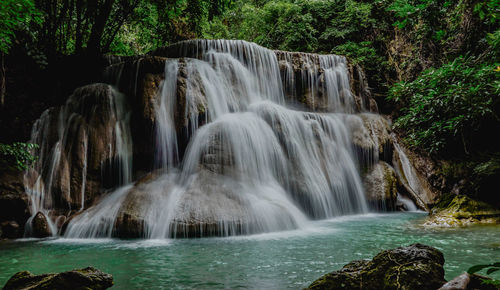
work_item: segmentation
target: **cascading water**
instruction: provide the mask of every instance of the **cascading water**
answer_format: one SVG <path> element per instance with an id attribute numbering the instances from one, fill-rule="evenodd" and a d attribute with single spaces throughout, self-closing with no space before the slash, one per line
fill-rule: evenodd
<path id="1" fill-rule="evenodd" d="M 57 228 L 53 221 L 59 216 L 72 211 L 83 211 L 85 204 L 89 169 L 94 170 L 100 168 L 101 172 L 90 172 L 94 174 L 108 176 L 116 176 L 116 185 L 123 185 L 131 182 L 131 151 L 132 143 L 130 137 L 129 116 L 127 112 L 124 96 L 105 84 L 95 84 L 78 90 L 70 97 L 64 106 L 57 110 L 50 109 L 44 112 L 33 128 L 31 142 L 39 145 L 36 155 L 40 156 L 34 167 L 25 173 L 25 185 L 26 191 L 31 197 L 31 211 L 33 215 L 27 222 L 25 236 L 32 235 L 31 221 L 39 211 L 45 216 L 53 236 L 57 234 Z M 57 206 L 64 209 L 61 213 L 51 210 Z M 71 192 L 74 187 L 79 189 L 75 192 Z"/>
<path id="2" fill-rule="evenodd" d="M 217 235 L 223 236 L 293 229 L 304 225 L 308 219 L 317 219 L 368 211 L 348 125 L 359 109 L 349 86 L 349 76 L 345 58 L 333 55 L 316 55 L 275 52 L 247 42 L 219 40 L 194 40 L 180 43 L 167 48 L 170 59 L 166 59 L 164 79 L 155 98 L 155 136 L 154 149 L 156 170 L 134 184 L 120 187 L 97 201 L 94 206 L 74 216 L 67 226 L 64 237 L 85 238 L 140 235 L 149 238 L 183 237 Z M 127 123 L 117 121 L 114 127 L 115 143 L 101 160 L 115 159 L 131 167 L 131 146 Z M 53 150 L 38 163 L 48 171 L 61 167 L 58 155 L 61 150 Z M 186 130 L 189 142 L 184 152 L 179 151 L 179 130 Z M 86 147 L 93 143 L 84 134 L 81 143 L 90 156 L 94 152 Z M 58 146 L 66 146 L 69 134 L 61 131 Z M 43 173 L 45 188 L 51 188 L 52 173 Z M 128 168 L 121 171 L 124 178 L 118 184 L 127 184 L 131 176 Z M 33 197 L 40 193 L 51 196 L 47 190 L 33 190 Z M 34 136 L 47 136 L 47 132 L 37 129 Z M 87 188 L 83 174 L 81 196 Z M 301 109 L 296 106 L 300 97 L 305 100 Z M 61 124 L 68 124 L 66 113 L 61 118 Z M 87 173 L 88 163 L 81 163 Z M 322 113 L 309 112 L 319 109 Z M 82 208 L 85 199 L 81 197 Z"/>

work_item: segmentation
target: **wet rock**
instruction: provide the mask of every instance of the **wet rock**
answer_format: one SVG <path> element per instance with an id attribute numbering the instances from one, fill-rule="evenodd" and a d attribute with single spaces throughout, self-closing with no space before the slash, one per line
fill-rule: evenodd
<path id="1" fill-rule="evenodd" d="M 439 288 L 438 290 L 469 290 L 473 289 L 490 290 L 498 290 L 499 288 L 494 286 L 494 285 L 483 283 L 486 280 L 492 280 L 488 277 L 484 277 L 480 275 L 474 274 L 463 273 L 448 282 Z"/>
<path id="2" fill-rule="evenodd" d="M 17 238 L 22 237 L 23 234 L 22 229 L 18 223 L 14 221 L 8 221 L 0 223 L 0 238 L 14 239 Z"/>
<path id="3" fill-rule="evenodd" d="M 451 194 L 442 196 L 440 200 L 432 209 L 431 216 L 424 222 L 424 226 L 429 227 L 450 227 L 463 226 L 480 223 L 483 224 L 493 224 L 500 223 L 500 209 L 494 207 L 484 202 L 474 200 L 464 195 L 455 196 Z"/>
<path id="4" fill-rule="evenodd" d="M 350 74 L 350 86 L 356 101 L 357 110 L 360 112 L 367 111 L 374 113 L 378 113 L 378 107 L 377 103 L 373 97 L 369 88 L 367 79 L 363 70 L 359 65 L 355 65 L 350 61 L 348 61 L 348 65 Z"/>
<path id="5" fill-rule="evenodd" d="M 360 165 L 364 168 L 369 167 L 377 163 L 378 160 L 389 162 L 391 162 L 392 156 L 392 142 L 390 134 L 391 130 L 389 121 L 384 116 L 367 113 L 363 113 L 356 116 L 352 116 L 347 119 L 348 126 L 351 130 L 353 146 L 356 152 Z"/>
<path id="6" fill-rule="evenodd" d="M 50 229 L 49 224 L 46 217 L 43 213 L 39 212 L 34 216 L 34 217 L 32 221 L 32 232 L 34 237 L 41 238 L 48 237 L 52 235 L 52 233 Z"/>
<path id="7" fill-rule="evenodd" d="M 398 190 L 398 181 L 395 170 L 388 164 L 380 160 L 363 178 L 363 181 L 367 200 L 371 207 L 380 210 L 395 210 L 396 206 Z"/>
<path id="8" fill-rule="evenodd" d="M 119 155 L 124 153 L 129 143 L 127 130 L 126 97 L 116 91 L 109 85 L 100 83 L 79 87 L 71 95 L 64 106 L 46 111 L 36 123 L 34 129 L 33 142 L 39 144 L 40 148 L 35 152 L 40 158 L 27 175 L 27 183 L 29 187 L 34 186 L 41 183 L 50 194 L 46 194 L 44 202 L 45 208 L 49 208 L 57 215 L 65 215 L 71 210 L 78 209 L 89 204 L 102 193 L 101 189 L 116 186 L 124 172 L 119 172 Z M 54 164 L 53 167 L 46 164 Z M 64 131 L 63 136 L 59 133 Z"/>
<path id="9" fill-rule="evenodd" d="M 397 139 L 397 135 L 392 135 L 393 149 L 392 163 L 407 194 L 415 203 L 418 207 L 424 210 L 428 210 L 428 206 L 434 203 L 440 194 L 436 189 L 436 187 L 430 182 L 435 174 L 434 164 L 430 159 L 420 156 L 404 147 Z"/>
<path id="10" fill-rule="evenodd" d="M 3 289 L 6 290 L 29 289 L 46 289 L 57 290 L 76 289 L 80 290 L 89 289 L 93 289 L 98 290 L 103 289 L 107 289 L 113 286 L 113 279 L 112 275 L 102 272 L 94 267 L 88 267 L 83 269 L 74 270 L 57 274 L 49 274 L 35 275 L 28 271 L 19 272 L 10 278 Z"/>
<path id="11" fill-rule="evenodd" d="M 406 247 L 401 247 L 384 251 L 378 254 L 370 261 L 354 261 L 346 265 L 342 269 L 325 275 L 311 284 L 307 289 L 364 289 L 368 290 L 391 289 L 436 289 L 445 283 L 443 266 L 444 262 L 443 254 L 435 248 L 420 244 L 414 244 Z"/>

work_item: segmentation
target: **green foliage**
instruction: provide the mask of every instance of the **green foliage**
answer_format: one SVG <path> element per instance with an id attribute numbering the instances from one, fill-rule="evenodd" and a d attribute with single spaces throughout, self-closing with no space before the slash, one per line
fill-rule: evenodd
<path id="1" fill-rule="evenodd" d="M 500 82 L 498 78 L 497 63 L 488 64 L 479 62 L 474 58 L 459 57 L 452 62 L 435 69 L 430 69 L 424 72 L 414 82 L 399 82 L 391 90 L 388 98 L 404 104 L 403 113 L 396 121 L 395 125 L 406 133 L 406 139 L 411 146 L 423 149 L 431 153 L 447 155 L 452 155 L 458 152 L 468 154 L 468 148 L 476 134 L 489 122 L 500 122 L 499 118 L 495 109 L 498 104 L 498 96 L 500 92 Z"/>
<path id="2" fill-rule="evenodd" d="M 496 0 L 488 0 L 484 1 L 480 1 L 475 4 L 474 8 L 474 12 L 478 14 L 481 20 L 483 20 L 489 24 L 493 25 L 499 22 L 500 20 L 500 1 Z"/>
<path id="3" fill-rule="evenodd" d="M 15 36 L 15 31 L 21 30 L 30 25 L 31 22 L 38 23 L 41 21 L 40 14 L 36 8 L 33 0 L 2 0 L 0 3 L 0 52 L 7 53 Z"/>
<path id="4" fill-rule="evenodd" d="M 31 153 L 34 149 L 38 148 L 38 145 L 29 143 L 23 143 L 17 142 L 10 145 L 6 144 L 0 144 L 0 167 L 3 169 L 13 169 L 21 171 L 28 169 L 36 160 L 38 158 Z"/>
<path id="5" fill-rule="evenodd" d="M 486 274 L 490 275 L 495 272 L 500 271 L 500 262 L 495 262 L 497 263 L 485 264 L 475 265 L 471 267 L 467 270 L 467 273 L 472 274 L 474 274 L 480 271 L 487 269 Z M 491 279 L 487 279 L 481 278 L 481 284 L 494 286 L 498 288 L 500 287 L 500 280 Z"/>
<path id="6" fill-rule="evenodd" d="M 488 274 L 488 275 L 492 273 L 500 270 L 500 262 L 496 262 L 496 263 L 489 264 L 485 264 L 475 265 L 469 268 L 467 271 L 470 274 L 474 274 L 482 270 L 487 269 L 488 269 L 486 273 Z"/>
<path id="7" fill-rule="evenodd" d="M 377 52 L 374 48 L 372 42 L 368 41 L 357 43 L 349 41 L 344 44 L 339 45 L 334 48 L 331 52 L 336 54 L 348 56 L 353 63 L 361 65 L 362 67 L 366 67 L 369 65 L 379 64 L 380 65 L 386 65 L 386 62 L 384 58 L 377 54 Z"/>

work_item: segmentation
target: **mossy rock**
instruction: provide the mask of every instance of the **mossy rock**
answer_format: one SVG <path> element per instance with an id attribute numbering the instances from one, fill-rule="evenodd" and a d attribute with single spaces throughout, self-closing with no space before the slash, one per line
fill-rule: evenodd
<path id="1" fill-rule="evenodd" d="M 472 199 L 464 195 L 455 195 L 449 194 L 444 196 L 432 207 L 432 213 L 428 220 L 425 221 L 424 226 L 431 227 L 446 227 L 463 226 L 482 223 L 500 223 L 500 210 L 486 203 Z"/>
<path id="2" fill-rule="evenodd" d="M 445 283 L 443 266 L 444 262 L 444 258 L 442 253 L 436 249 L 422 244 L 415 244 L 408 246 L 384 251 L 378 254 L 370 261 L 354 261 L 344 266 L 341 270 L 330 273 L 323 276 L 311 284 L 307 289 L 364 289 L 368 290 L 373 289 L 436 289 Z"/>
<path id="3" fill-rule="evenodd" d="M 56 274 L 49 274 L 35 275 L 28 271 L 19 272 L 12 276 L 4 287 L 3 290 L 26 289 L 37 289 L 64 290 L 68 289 L 83 290 L 88 290 L 93 289 L 98 290 L 103 289 L 107 289 L 113 286 L 113 279 L 112 275 L 104 273 L 99 270 L 92 267 L 86 267 L 88 268 L 74 270 Z"/>

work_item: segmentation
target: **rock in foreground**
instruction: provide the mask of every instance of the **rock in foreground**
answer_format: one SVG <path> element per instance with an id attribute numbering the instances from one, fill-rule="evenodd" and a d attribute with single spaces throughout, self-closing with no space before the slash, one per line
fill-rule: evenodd
<path id="1" fill-rule="evenodd" d="M 308 289 L 390 289 L 437 289 L 445 283 L 443 266 L 444 262 L 443 254 L 435 248 L 420 244 L 415 244 L 408 246 L 384 251 L 378 254 L 370 261 L 364 260 L 351 262 L 339 270 L 325 275 L 312 283 Z"/>
<path id="2" fill-rule="evenodd" d="M 78 289 L 82 290 L 85 289 L 106 289 L 113 286 L 113 279 L 112 275 L 104 273 L 99 270 L 92 267 L 86 267 L 88 268 L 74 270 L 56 274 L 49 274 L 35 275 L 27 271 L 19 272 L 9 279 L 9 280 L 2 290 L 25 289 L 49 289 L 53 290 Z"/>

